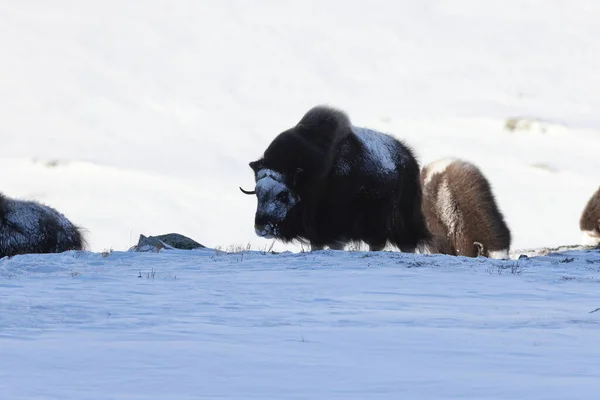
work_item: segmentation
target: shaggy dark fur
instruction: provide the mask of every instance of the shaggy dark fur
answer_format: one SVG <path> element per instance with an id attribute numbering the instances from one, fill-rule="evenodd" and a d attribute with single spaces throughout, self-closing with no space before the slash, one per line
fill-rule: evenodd
<path id="1" fill-rule="evenodd" d="M 475 165 L 458 159 L 446 158 L 429 164 L 421 170 L 421 183 L 423 190 L 423 209 L 429 229 L 432 233 L 440 253 L 473 257 L 482 256 L 498 258 L 506 258 L 511 244 L 511 233 L 497 205 L 489 182 Z"/>
<path id="2" fill-rule="evenodd" d="M 407 252 L 413 252 L 416 246 L 431 239 L 421 208 L 421 193 L 418 163 L 412 151 L 406 144 L 383 133 L 353 126 L 345 113 L 325 106 L 317 106 L 307 112 L 296 126 L 279 134 L 268 147 L 261 158 L 249 163 L 255 174 L 256 187 L 254 191 L 243 191 L 249 194 L 257 194 L 258 202 L 255 223 L 257 235 L 287 242 L 297 240 L 310 243 L 312 249 L 330 248 L 341 249 L 349 242 L 366 242 L 371 250 L 381 250 L 389 243 Z"/>
<path id="3" fill-rule="evenodd" d="M 80 228 L 74 225 L 62 214 L 50 207 L 33 201 L 22 201 L 9 198 L 0 193 L 0 258 L 19 254 L 34 253 L 56 253 L 71 250 L 82 250 L 87 246 Z"/>
<path id="4" fill-rule="evenodd" d="M 587 245 L 600 245 L 600 188 L 599 188 L 589 199 L 581 215 L 579 223 L 580 229 L 582 233 L 582 244 Z"/>

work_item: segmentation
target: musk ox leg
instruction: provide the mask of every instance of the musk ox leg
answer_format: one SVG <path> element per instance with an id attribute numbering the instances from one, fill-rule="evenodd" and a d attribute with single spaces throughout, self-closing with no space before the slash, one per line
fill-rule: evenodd
<path id="1" fill-rule="evenodd" d="M 328 245 L 329 249 L 334 250 L 344 250 L 345 246 L 345 244 L 343 243 L 333 243 L 335 244 L 330 244 Z"/>
<path id="2" fill-rule="evenodd" d="M 310 248 L 311 246 L 311 251 L 317 251 L 322 250 L 324 249 L 324 245 L 317 244 L 311 243 Z"/>
<path id="3" fill-rule="evenodd" d="M 382 251 L 385 247 L 386 243 L 385 242 L 383 243 L 368 243 L 369 247 L 369 251 Z"/>
<path id="4" fill-rule="evenodd" d="M 452 255 L 456 255 L 456 251 L 452 245 L 450 239 L 446 236 L 439 235 L 435 235 L 432 239 L 428 241 L 438 254 Z"/>
<path id="5" fill-rule="evenodd" d="M 403 245 L 399 246 L 400 251 L 406 253 L 415 253 L 417 248 L 417 246 L 407 245 Z"/>
<path id="6" fill-rule="evenodd" d="M 442 235 L 434 235 L 431 239 L 420 242 L 416 248 L 414 253 L 421 254 L 433 254 L 456 255 L 447 237 Z"/>

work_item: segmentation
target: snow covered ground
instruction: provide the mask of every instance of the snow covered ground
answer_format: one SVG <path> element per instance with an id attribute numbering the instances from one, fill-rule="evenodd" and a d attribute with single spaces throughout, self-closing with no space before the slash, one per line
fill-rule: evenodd
<path id="1" fill-rule="evenodd" d="M 478 164 L 490 180 L 513 233 L 515 248 L 570 244 L 579 242 L 578 219 L 586 201 L 599 184 L 600 122 L 600 79 L 599 5 L 597 1 L 511 0 L 500 3 L 462 0 L 390 1 L 305 0 L 291 1 L 145 1 L 143 5 L 120 1 L 86 2 L 26 0 L 0 3 L 0 46 L 4 58 L 0 66 L 0 160 L 0 189 L 7 195 L 45 201 L 88 229 L 91 250 L 126 250 L 141 232 L 147 236 L 177 231 L 211 247 L 250 243 L 256 250 L 271 243 L 254 235 L 253 222 L 256 200 L 240 193 L 237 187 L 254 185 L 248 162 L 257 158 L 277 133 L 295 124 L 308 108 L 325 102 L 347 110 L 355 124 L 388 131 L 412 145 L 423 163 L 448 155 L 463 157 Z M 512 117 L 541 121 L 524 130 L 506 131 Z M 297 246 L 276 245 L 277 250 L 298 250 Z"/>
<path id="2" fill-rule="evenodd" d="M 383 252 L 379 253 L 327 251 L 277 254 L 249 252 L 227 254 L 208 249 L 154 253 L 114 252 L 110 254 L 75 252 L 51 255 L 23 255 L 0 260 L 0 394 L 7 399 L 81 400 L 92 399 L 453 399 L 595 399 L 600 389 L 600 348 L 598 342 L 600 308 L 600 250 L 573 251 L 526 259 L 505 261 Z"/>

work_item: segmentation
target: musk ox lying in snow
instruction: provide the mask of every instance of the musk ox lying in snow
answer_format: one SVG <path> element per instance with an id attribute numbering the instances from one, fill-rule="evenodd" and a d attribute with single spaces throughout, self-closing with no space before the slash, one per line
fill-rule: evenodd
<path id="1" fill-rule="evenodd" d="M 86 246 L 85 240 L 79 227 L 75 226 L 62 214 L 50 207 L 37 202 L 11 199 L 0 193 L 0 258 L 19 254 L 34 253 L 56 253 L 71 250 L 81 250 Z"/>
<path id="2" fill-rule="evenodd" d="M 252 192 L 240 188 L 245 194 L 256 194 L 258 202 L 255 217 L 255 231 L 258 236 L 278 239 L 284 242 L 296 240 L 310 243 L 312 251 L 326 246 L 332 249 L 341 249 L 349 242 L 366 242 L 371 251 L 381 250 L 389 243 L 406 252 L 414 252 L 415 247 L 431 239 L 421 208 L 421 193 L 418 163 L 411 149 L 405 144 L 389 135 L 372 130 L 353 126 L 345 112 L 325 106 L 316 106 L 308 111 L 295 126 L 279 134 L 269 145 L 260 159 L 249 163 L 255 175 L 255 188 Z"/>
<path id="3" fill-rule="evenodd" d="M 435 161 L 422 168 L 421 175 L 421 182 L 423 193 L 423 209 L 427 222 L 428 228 L 434 237 L 434 241 L 441 253 L 471 257 L 484 256 L 492 258 L 507 258 L 511 242 L 511 233 L 497 205 L 489 183 L 479 169 L 474 165 L 459 159 L 449 157 Z"/>
<path id="4" fill-rule="evenodd" d="M 588 201 L 581 215 L 579 224 L 582 235 L 582 240 L 581 244 L 585 246 L 595 246 L 600 245 L 600 186 L 598 189 L 591 197 Z"/>

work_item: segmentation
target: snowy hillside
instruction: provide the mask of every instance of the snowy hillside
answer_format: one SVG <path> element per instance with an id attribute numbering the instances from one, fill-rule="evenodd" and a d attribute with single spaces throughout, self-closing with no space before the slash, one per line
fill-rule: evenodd
<path id="1" fill-rule="evenodd" d="M 347 110 L 355 124 L 389 132 L 413 145 L 422 163 L 450 154 L 477 163 L 490 180 L 513 233 L 513 248 L 562 245 L 579 242 L 578 219 L 587 199 L 599 184 L 600 122 L 600 81 L 595 78 L 600 66 L 599 3 L 594 0 L 572 2 L 511 0 L 499 3 L 474 1 L 327 1 L 147 1 L 140 3 L 116 1 L 86 2 L 32 0 L 0 4 L 0 46 L 2 53 L 0 88 L 0 189 L 5 195 L 41 200 L 55 207 L 89 231 L 90 250 L 127 249 L 140 234 L 183 233 L 210 247 L 252 243 L 254 249 L 270 245 L 269 241 L 256 237 L 252 226 L 256 200 L 239 193 L 238 186 L 253 186 L 249 161 L 256 159 L 277 133 L 293 125 L 314 104 L 327 103 Z M 507 130 L 519 116 L 542 122 L 528 129 Z M 277 244 L 276 249 L 298 249 Z"/>
<path id="2" fill-rule="evenodd" d="M 445 256 L 422 256 L 388 252 L 374 253 L 330 251 L 276 254 L 253 252 L 227 254 L 208 249 L 197 251 L 164 251 L 160 253 L 77 253 L 17 256 L 0 260 L 0 392 L 3 398 L 14 400 L 187 399 L 478 399 L 596 399 L 600 388 L 599 310 L 600 251 L 575 251 L 515 261 L 504 261 Z"/>

